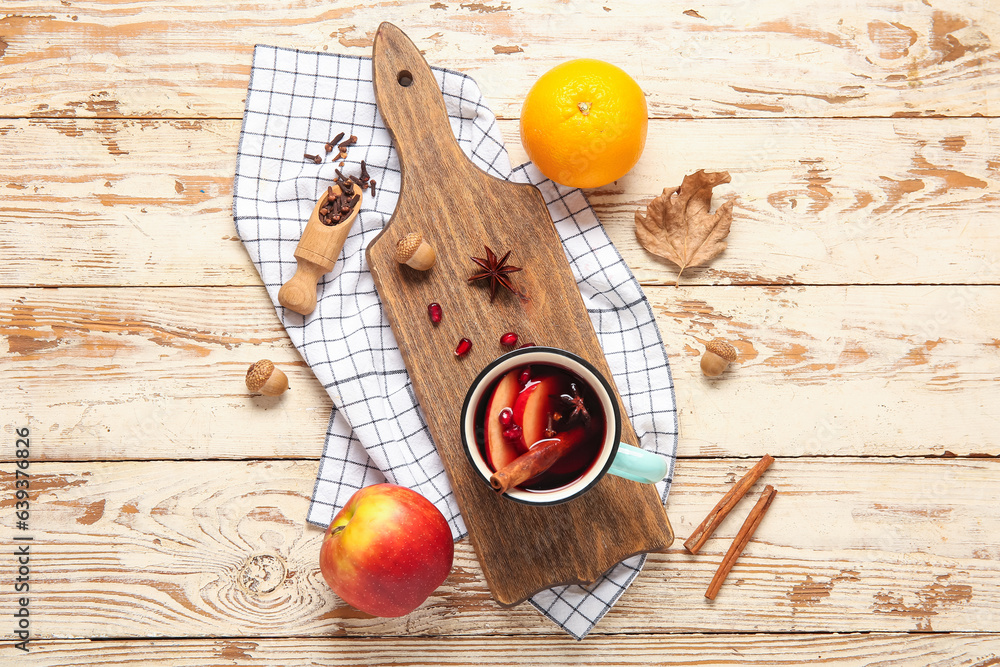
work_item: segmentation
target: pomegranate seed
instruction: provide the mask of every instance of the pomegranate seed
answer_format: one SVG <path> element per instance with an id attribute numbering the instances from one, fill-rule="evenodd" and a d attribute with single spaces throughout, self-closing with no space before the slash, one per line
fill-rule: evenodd
<path id="1" fill-rule="evenodd" d="M 471 340 L 467 338 L 462 338 L 459 342 L 455 350 L 455 356 L 462 356 L 466 354 L 471 350 L 472 344 Z"/>
<path id="2" fill-rule="evenodd" d="M 522 387 L 527 384 L 530 380 L 531 375 L 530 370 L 530 366 L 526 366 L 519 376 L 519 383 Z"/>
<path id="3" fill-rule="evenodd" d="M 531 342 L 530 342 L 520 345 L 518 349 L 535 346 L 535 343 Z"/>
<path id="4" fill-rule="evenodd" d="M 511 440 L 516 440 L 521 438 L 523 433 L 522 428 L 516 424 L 513 424 L 507 428 L 503 431 L 503 435 L 506 439 Z"/>
<path id="5" fill-rule="evenodd" d="M 507 332 L 501 336 L 500 340 L 500 344 L 504 346 L 513 346 L 517 344 L 518 340 L 518 335 L 513 332 Z"/>
<path id="6" fill-rule="evenodd" d="M 513 412 L 511 408 L 505 407 L 499 412 L 498 417 L 499 422 L 502 426 L 506 428 L 511 426 L 513 422 Z"/>
<path id="7" fill-rule="evenodd" d="M 428 305 L 428 314 L 431 322 L 436 325 L 441 322 L 442 318 L 443 312 L 441 305 L 437 302 L 433 302 Z"/>

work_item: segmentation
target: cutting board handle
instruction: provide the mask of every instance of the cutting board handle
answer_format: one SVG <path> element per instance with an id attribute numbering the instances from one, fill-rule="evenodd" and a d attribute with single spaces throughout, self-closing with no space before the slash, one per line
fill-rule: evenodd
<path id="1" fill-rule="evenodd" d="M 376 31 L 373 48 L 373 82 L 377 104 L 385 125 L 391 135 L 403 167 L 404 177 L 422 163 L 421 155 L 436 154 L 448 164 L 464 171 L 473 166 L 467 159 L 454 137 L 439 86 L 429 66 L 415 45 L 404 32 L 391 23 L 383 22 Z M 418 175 L 421 180 L 438 180 L 434 172 Z"/>

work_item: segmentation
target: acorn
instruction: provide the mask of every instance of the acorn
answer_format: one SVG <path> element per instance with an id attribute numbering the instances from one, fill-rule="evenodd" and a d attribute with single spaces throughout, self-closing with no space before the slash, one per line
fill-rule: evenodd
<path id="1" fill-rule="evenodd" d="M 724 372 L 730 363 L 736 361 L 738 354 L 735 348 L 728 342 L 722 339 L 715 339 L 706 343 L 706 350 L 701 359 L 700 365 L 704 374 L 709 377 L 718 377 Z"/>
<path id="2" fill-rule="evenodd" d="M 407 265 L 417 270 L 426 271 L 432 267 L 436 259 L 436 253 L 433 247 L 425 241 L 419 232 L 411 232 L 397 242 L 395 257 L 397 262 Z"/>
<path id="3" fill-rule="evenodd" d="M 288 389 L 288 377 L 269 360 L 264 359 L 251 364 L 248 369 L 245 382 L 248 389 L 252 392 L 258 392 L 270 396 L 278 396 Z"/>

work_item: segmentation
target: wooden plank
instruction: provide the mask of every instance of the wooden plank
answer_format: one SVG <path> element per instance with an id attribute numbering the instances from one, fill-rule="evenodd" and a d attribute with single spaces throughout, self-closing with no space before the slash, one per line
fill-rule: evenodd
<path id="1" fill-rule="evenodd" d="M 635 214 L 665 189 L 678 188 L 684 176 L 699 169 L 730 172 L 733 183 L 716 188 L 713 205 L 737 195 L 728 249 L 705 267 L 686 268 L 682 283 L 728 285 L 777 284 L 1000 283 L 1000 152 L 1000 124 L 988 119 L 939 120 L 790 120 L 776 121 L 665 121 L 651 124 L 644 154 L 632 172 L 609 186 L 588 191 L 588 197 L 614 244 L 642 284 L 674 284 L 677 266 L 644 250 L 635 237 Z M 527 160 L 514 127 L 504 126 L 506 142 L 514 165 Z"/>
<path id="2" fill-rule="evenodd" d="M 1000 286 L 857 286 L 764 288 L 672 287 L 646 288 L 671 362 L 678 402 L 681 456 L 936 455 L 1000 454 L 994 426 L 1000 419 L 1000 385 L 997 368 Z M 0 373 L 5 379 L 0 395 L 12 422 L 29 425 L 41 440 L 36 456 L 59 460 L 314 457 L 320 454 L 332 402 L 288 341 L 263 288 L 152 288 L 118 289 L 0 290 Z M 289 374 L 291 390 L 276 398 L 249 395 L 243 381 L 248 365 L 268 357 Z M 698 366 L 703 340 L 729 338 L 743 356 L 717 381 L 704 378 Z M 2 449 L 0 460 L 10 460 L 14 452 Z"/>
<path id="3" fill-rule="evenodd" d="M 0 322 L 7 353 L 0 362 L 3 404 L 20 423 L 29 423 L 37 438 L 36 456 L 55 459 L 309 457 L 320 456 L 332 405 L 329 398 L 287 337 L 265 292 L 263 288 L 107 289 L 5 290 Z M 262 358 L 270 359 L 289 376 L 290 389 L 278 398 L 249 393 L 244 381 L 249 364 Z"/>
<path id="4" fill-rule="evenodd" d="M 832 667 L 864 667 L 887 664 L 886 659 L 898 664 L 987 665 L 1000 654 L 1000 637 L 984 634 L 851 634 L 761 635 L 631 635 L 627 637 L 590 636 L 582 644 L 568 637 L 464 638 L 341 638 L 138 640 L 46 640 L 31 642 L 31 663 L 38 667 L 64 667 L 136 664 L 209 667 L 215 665 L 249 664 L 279 666 L 317 664 L 336 666 L 403 664 L 413 667 L 439 667 L 443 665 L 543 665 L 547 667 L 571 667 L 592 663 L 612 667 L 658 664 L 774 665 L 776 659 L 796 664 L 820 664 Z"/>
<path id="5" fill-rule="evenodd" d="M 491 599 L 467 539 L 457 543 L 455 569 L 443 585 L 417 611 L 398 619 L 374 619 L 344 606 L 326 587 L 317 568 L 322 530 L 303 524 L 316 466 L 315 461 L 161 462 L 31 463 L 31 527 L 18 535 L 31 535 L 31 630 L 37 638 L 273 637 L 292 632 L 299 636 L 411 636 L 552 635 L 554 627 L 527 603 L 506 610 Z M 706 603 L 703 592 L 748 509 L 738 506 L 696 558 L 675 545 L 667 554 L 651 555 L 643 573 L 599 625 L 599 634 L 641 634 L 669 632 L 839 632 L 930 631 L 995 632 L 1000 630 L 1000 593 L 996 586 L 1000 557 L 995 537 L 1000 527 L 995 508 L 996 460 L 893 460 L 819 458 L 778 460 L 757 485 L 772 484 L 781 491 L 714 603 Z M 750 460 L 681 460 L 668 506 L 680 536 L 688 534 Z M 0 506 L 12 507 L 13 474 L 7 465 L 0 476 Z M 13 530 L 13 511 L 6 511 L 0 521 Z M 9 609 L 13 592 L 1 593 Z"/>
<path id="6" fill-rule="evenodd" d="M 1000 17 L 985 4 L 946 0 L 900 7 L 888 0 L 866 3 L 864 10 L 819 0 L 790 4 L 726 0 L 691 15 L 680 5 L 658 5 L 635 0 L 614 3 L 508 2 L 371 2 L 337 6 L 315 1 L 298 3 L 275 13 L 258 2 L 235 6 L 216 0 L 194 6 L 150 1 L 122 5 L 65 5 L 51 0 L 18 2 L 17 11 L 0 21 L 4 44 L 0 65 L 7 115 L 240 117 L 254 44 L 261 43 L 326 52 L 370 56 L 374 30 L 383 19 L 405 27 L 432 63 L 473 74 L 502 117 L 517 118 L 524 95 L 540 74 L 566 59 L 589 56 L 610 60 L 630 71 L 649 95 L 650 112 L 657 117 L 718 117 L 950 115 L 996 114 L 998 99 Z"/>
<path id="7" fill-rule="evenodd" d="M 608 187 L 590 191 L 590 199 L 609 234 L 639 279 L 646 284 L 673 284 L 676 268 L 644 250 L 634 238 L 634 214 L 655 196 L 698 168 L 731 171 L 733 184 L 720 188 L 717 198 L 738 194 L 729 248 L 706 268 L 687 269 L 684 284 L 1000 283 L 1000 152 L 1000 121 L 991 119 L 821 120 L 778 120 L 654 121 L 651 126 L 645 154 L 633 172 Z M 0 285 L 260 285 L 260 280 L 236 234 L 231 216 L 231 191 L 239 129 L 239 121 L 196 121 L 17 119 L 0 121 L 8 159 L 0 171 L 0 228 L 4 241 Z M 514 165 L 524 160 L 516 121 L 500 124 Z"/>
<path id="8" fill-rule="evenodd" d="M 999 454 L 1000 448 L 994 426 L 1000 419 L 1000 342 L 995 333 L 1000 323 L 985 314 L 1000 297 L 994 286 L 910 287 L 699 288 L 647 290 L 665 342 L 677 387 L 682 455 L 716 456 L 733 454 L 830 455 Z M 719 380 L 705 379 L 698 368 L 704 341 L 717 337 L 729 339 L 742 356 Z"/>
<path id="9" fill-rule="evenodd" d="M 232 189 L 239 124 L 232 121 L 78 121 L 70 119 L 0 120 L 0 134 L 8 151 L 0 182 L 4 196 L 0 204 L 0 224 L 5 244 L 1 284 L 96 285 L 261 284 L 232 223 Z"/>

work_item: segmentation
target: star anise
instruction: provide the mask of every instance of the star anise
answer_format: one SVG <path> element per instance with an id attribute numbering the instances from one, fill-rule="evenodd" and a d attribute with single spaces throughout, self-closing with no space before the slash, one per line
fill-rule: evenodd
<path id="1" fill-rule="evenodd" d="M 486 258 L 470 257 L 483 270 L 471 276 L 467 279 L 470 283 L 477 280 L 490 279 L 490 301 L 493 301 L 499 285 L 516 294 L 521 294 L 512 284 L 508 275 L 522 270 L 523 268 L 507 264 L 511 250 L 498 259 L 497 255 L 488 246 L 484 246 L 486 253 Z"/>
<path id="2" fill-rule="evenodd" d="M 584 403 L 584 400 L 575 381 L 569 384 L 570 393 L 562 394 L 557 397 L 571 412 L 565 418 L 565 425 L 566 427 L 580 420 L 583 424 L 589 423 L 591 416 Z"/>

